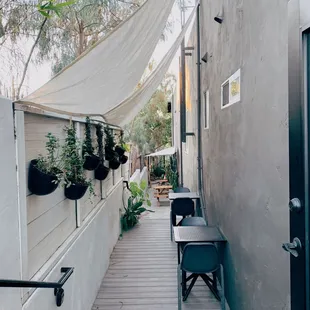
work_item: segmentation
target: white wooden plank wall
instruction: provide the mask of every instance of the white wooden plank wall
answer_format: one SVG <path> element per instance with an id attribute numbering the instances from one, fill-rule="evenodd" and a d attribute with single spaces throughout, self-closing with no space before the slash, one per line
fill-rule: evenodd
<path id="1" fill-rule="evenodd" d="M 28 262 L 28 272 L 29 278 L 32 278 L 36 273 L 76 228 L 75 213 L 75 203 L 66 199 L 63 193 L 63 188 L 59 187 L 54 193 L 46 196 L 40 196 L 32 195 L 28 190 L 27 195 L 27 218 Z M 35 159 L 40 154 L 46 155 L 45 144 L 47 140 L 45 136 L 50 132 L 60 139 L 60 143 L 63 144 L 65 139 L 64 126 L 69 125 L 69 121 L 47 117 L 45 116 L 25 113 L 25 141 L 27 178 L 28 180 L 28 169 L 30 160 Z"/>
<path id="2" fill-rule="evenodd" d="M 118 183 L 118 182 L 122 177 L 121 168 L 122 164 L 118 169 L 114 171 L 114 185 Z"/>
<path id="3" fill-rule="evenodd" d="M 109 193 L 113 187 L 113 171 L 110 169 L 109 173 L 107 177 L 102 183 L 102 189 L 104 198 L 106 198 Z M 108 165 L 108 162 L 105 164 Z"/>
<path id="4" fill-rule="evenodd" d="M 27 191 L 27 229 L 28 251 L 28 271 L 29 279 L 33 277 L 77 227 L 75 201 L 71 201 L 65 198 L 64 190 L 61 186 L 53 193 L 46 196 L 36 196 Z M 70 124 L 68 120 L 58 119 L 40 115 L 25 113 L 25 141 L 26 163 L 26 176 L 28 180 L 28 169 L 30 160 L 37 158 L 39 154 L 46 155 L 45 145 L 47 140 L 45 136 L 50 132 L 60 139 L 60 143 L 63 144 L 65 137 L 64 127 Z M 96 196 L 90 199 L 89 191 L 77 204 L 79 219 L 78 227 L 86 218 L 89 214 L 100 202 L 104 197 L 105 199 L 113 187 L 121 178 L 121 167 L 114 174 L 114 185 L 113 182 L 112 170 L 105 181 L 101 182 L 94 179 L 94 171 L 86 171 L 88 178 L 92 180 Z M 97 141 L 95 131 L 95 125 L 92 128 L 92 137 L 94 149 L 97 154 Z M 84 140 L 85 134 L 85 125 L 80 123 L 80 135 Z"/>

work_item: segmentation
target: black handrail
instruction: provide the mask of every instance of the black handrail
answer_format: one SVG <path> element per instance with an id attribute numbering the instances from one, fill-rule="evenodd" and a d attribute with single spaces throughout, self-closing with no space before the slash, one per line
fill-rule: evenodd
<path id="1" fill-rule="evenodd" d="M 56 298 L 56 304 L 59 308 L 62 304 L 64 299 L 64 293 L 63 286 L 73 273 L 74 272 L 74 268 L 70 267 L 62 267 L 61 269 L 61 273 L 65 273 L 63 275 L 58 282 L 44 282 L 32 281 L 18 280 L 4 279 L 0 279 L 0 287 L 10 287 L 31 288 L 54 288 L 54 294 Z"/>

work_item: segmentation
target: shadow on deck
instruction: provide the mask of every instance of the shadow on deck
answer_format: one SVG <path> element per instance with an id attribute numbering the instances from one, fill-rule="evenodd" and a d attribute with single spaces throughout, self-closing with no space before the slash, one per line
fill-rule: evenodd
<path id="1" fill-rule="evenodd" d="M 123 239 L 118 242 L 111 256 L 111 260 L 109 268 L 102 283 L 94 304 L 92 310 L 111 310 L 115 309 L 130 310 L 154 310 L 159 309 L 168 310 L 177 309 L 177 248 L 174 242 L 170 242 L 169 215 L 170 209 L 168 200 L 162 201 L 159 205 L 156 199 L 152 199 L 152 206 L 154 213 L 146 213 L 137 227 L 123 235 Z M 220 309 L 220 304 L 215 298 L 203 282 L 197 281 L 188 299 L 183 305 L 182 309 L 200 310 L 201 309 L 216 310 Z"/>

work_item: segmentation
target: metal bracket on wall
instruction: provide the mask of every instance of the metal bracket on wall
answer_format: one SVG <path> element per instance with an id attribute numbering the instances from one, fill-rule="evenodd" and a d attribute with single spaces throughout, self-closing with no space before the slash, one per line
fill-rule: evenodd
<path id="1" fill-rule="evenodd" d="M 185 46 L 184 51 L 192 51 L 194 50 L 194 47 L 186 47 Z M 183 55 L 188 56 L 192 56 L 192 53 L 190 52 L 187 53 L 185 52 L 185 54 Z"/>
<path id="2" fill-rule="evenodd" d="M 63 304 L 64 298 L 64 291 L 63 286 L 67 281 L 73 273 L 74 269 L 75 268 L 69 267 L 62 267 L 61 269 L 61 273 L 65 273 L 63 275 L 58 282 L 46 282 L 28 281 L 18 280 L 4 279 L 0 279 L 0 287 L 6 287 L 27 288 L 54 288 L 54 295 L 56 299 L 56 303 L 57 307 L 59 307 Z"/>
<path id="3" fill-rule="evenodd" d="M 185 132 L 186 136 L 195 136 L 195 133 L 193 132 L 186 132 L 186 134 Z"/>

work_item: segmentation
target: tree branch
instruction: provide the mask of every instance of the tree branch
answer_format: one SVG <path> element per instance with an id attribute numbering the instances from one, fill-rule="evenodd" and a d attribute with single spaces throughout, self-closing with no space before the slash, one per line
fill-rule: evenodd
<path id="1" fill-rule="evenodd" d="M 29 64 L 35 48 L 38 42 L 43 31 L 43 29 L 46 23 L 48 18 L 46 17 L 45 17 L 41 25 L 36 39 L 33 45 L 32 46 L 29 54 L 25 64 L 22 76 L 21 81 L 18 87 L 17 91 L 16 98 L 19 99 L 21 88 L 24 82 L 24 81 Z"/>

